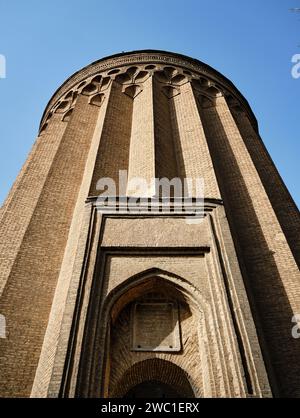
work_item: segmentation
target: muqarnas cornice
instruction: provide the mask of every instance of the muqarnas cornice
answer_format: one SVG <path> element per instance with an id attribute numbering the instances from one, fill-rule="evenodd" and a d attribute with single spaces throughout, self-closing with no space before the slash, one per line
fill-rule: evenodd
<path id="1" fill-rule="evenodd" d="M 183 55 L 164 51 L 142 50 L 113 55 L 99 60 L 85 67 L 68 78 L 53 95 L 48 104 L 43 115 L 40 126 L 40 133 L 44 130 L 53 113 L 62 113 L 62 121 L 68 121 L 79 94 L 90 95 L 89 103 L 100 107 L 105 98 L 105 92 L 113 80 L 123 85 L 123 92 L 134 99 L 142 90 L 142 84 L 149 77 L 155 75 L 158 81 L 164 84 L 163 92 L 169 99 L 180 94 L 180 85 L 191 81 L 197 94 L 200 106 L 207 107 L 213 105 L 215 96 L 224 95 L 230 107 L 233 112 L 245 112 L 249 118 L 254 128 L 258 133 L 258 126 L 257 121 L 247 101 L 230 80 L 208 65 L 202 62 Z"/>

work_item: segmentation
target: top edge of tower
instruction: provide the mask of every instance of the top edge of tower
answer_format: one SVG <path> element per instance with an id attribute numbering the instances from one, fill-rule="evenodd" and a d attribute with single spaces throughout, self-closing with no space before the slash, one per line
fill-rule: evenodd
<path id="1" fill-rule="evenodd" d="M 61 84 L 50 99 L 46 107 L 41 120 L 40 127 L 46 122 L 48 114 L 63 97 L 77 85 L 84 81 L 84 80 L 101 72 L 109 72 L 117 67 L 148 64 L 158 64 L 181 67 L 207 77 L 225 88 L 242 103 L 247 110 L 247 112 L 258 132 L 258 126 L 256 118 L 247 100 L 229 79 L 221 73 L 209 65 L 195 58 L 190 57 L 186 55 L 169 51 L 150 49 L 136 50 L 118 53 L 101 58 L 87 65 L 74 73 Z"/>

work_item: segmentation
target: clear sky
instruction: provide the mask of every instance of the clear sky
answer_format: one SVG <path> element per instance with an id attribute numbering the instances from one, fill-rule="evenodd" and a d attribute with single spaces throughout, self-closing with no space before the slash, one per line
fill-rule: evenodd
<path id="1" fill-rule="evenodd" d="M 76 71 L 101 57 L 120 52 L 141 49 L 161 49 L 185 54 L 205 62 L 218 70 L 230 79 L 248 100 L 258 120 L 262 137 L 279 171 L 299 207 L 300 201 L 299 166 L 300 78 L 294 79 L 291 74 L 293 54 L 300 54 L 300 13 L 292 12 L 291 8 L 300 8 L 300 0 L 180 0 L 42 0 L 0 0 L 0 53 L 6 57 L 6 78 L 0 80 L 0 205 L 7 194 L 35 139 L 40 119 L 48 100 L 63 81 Z"/>

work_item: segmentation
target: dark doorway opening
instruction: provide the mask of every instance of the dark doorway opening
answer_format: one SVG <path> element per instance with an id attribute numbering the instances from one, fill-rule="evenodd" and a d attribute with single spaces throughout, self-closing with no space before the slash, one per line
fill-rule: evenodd
<path id="1" fill-rule="evenodd" d="M 125 394 L 124 398 L 181 398 L 180 394 L 173 388 L 169 385 L 158 381 L 152 380 L 148 380 L 150 381 L 145 381 L 137 385 L 132 388 Z"/>

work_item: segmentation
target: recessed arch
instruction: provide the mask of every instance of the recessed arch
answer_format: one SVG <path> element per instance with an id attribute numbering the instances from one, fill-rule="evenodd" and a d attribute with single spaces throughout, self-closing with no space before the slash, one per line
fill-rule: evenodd
<path id="1" fill-rule="evenodd" d="M 182 85 L 188 82 L 188 80 L 186 76 L 182 74 L 179 74 L 175 75 L 172 79 L 172 84 L 181 86 Z"/>
<path id="2" fill-rule="evenodd" d="M 134 84 L 125 88 L 124 91 L 125 94 L 133 99 L 140 93 L 142 92 L 142 89 L 140 85 L 136 85 Z"/>
<path id="3" fill-rule="evenodd" d="M 145 66 L 145 69 L 148 70 L 152 70 L 156 69 L 156 66 L 152 64 Z"/>
<path id="4" fill-rule="evenodd" d="M 139 71 L 138 67 L 134 66 L 129 68 L 126 71 L 126 73 L 130 75 L 132 77 L 137 74 L 138 70 Z"/>
<path id="5" fill-rule="evenodd" d="M 216 86 L 210 86 L 206 91 L 207 93 L 213 97 L 217 97 L 222 95 L 221 90 Z"/>
<path id="6" fill-rule="evenodd" d="M 71 92 L 68 92 L 64 98 L 64 100 L 68 100 L 73 98 L 73 91 L 69 91 Z"/>
<path id="7" fill-rule="evenodd" d="M 180 94 L 180 93 L 179 89 L 170 85 L 165 85 L 167 86 L 163 86 L 162 89 L 163 94 L 169 99 L 170 99 Z"/>
<path id="8" fill-rule="evenodd" d="M 95 95 L 90 98 L 89 103 L 96 106 L 100 107 L 102 105 L 105 98 L 105 95 L 103 93 L 99 93 Z"/>
<path id="9" fill-rule="evenodd" d="M 109 77 L 104 77 L 101 82 L 101 85 L 100 90 L 103 91 L 107 89 L 110 84 L 111 80 L 111 78 Z"/>
<path id="10" fill-rule="evenodd" d="M 62 121 L 67 122 L 69 121 L 73 112 L 74 108 L 70 108 L 63 116 L 62 119 Z"/>
<path id="11" fill-rule="evenodd" d="M 191 398 L 195 397 L 194 391 L 192 387 L 191 378 L 182 368 L 170 361 L 157 358 L 153 359 L 149 359 L 136 363 L 127 370 L 117 384 L 111 395 L 111 396 L 116 398 L 125 397 L 134 389 L 143 384 L 149 382 L 154 383 L 154 390 L 155 388 L 155 382 L 158 385 L 171 387 L 178 396 L 173 397 Z M 138 396 L 145 397 L 152 397 L 151 392 L 154 393 L 153 388 L 150 388 L 150 392 L 147 396 L 147 392 L 143 395 L 143 390 L 139 392 Z"/>
<path id="12" fill-rule="evenodd" d="M 176 68 L 169 66 L 165 67 L 164 66 L 164 71 L 165 73 L 170 79 L 174 77 L 178 72 L 178 70 Z"/>
<path id="13" fill-rule="evenodd" d="M 207 344 L 208 332 L 212 325 L 213 317 L 211 307 L 199 290 L 187 280 L 171 272 L 154 267 L 141 272 L 130 277 L 110 292 L 106 298 L 98 315 L 103 319 L 98 324 L 94 339 L 98 350 L 106 352 L 106 356 L 97 364 L 92 360 L 92 371 L 90 383 L 92 392 L 98 396 L 111 397 L 111 391 L 115 386 L 116 379 L 121 377 L 126 370 L 113 365 L 117 357 L 111 360 L 111 355 L 115 352 L 114 343 L 111 347 L 111 335 L 118 336 L 114 341 L 122 341 L 118 330 L 119 325 L 128 323 L 126 318 L 131 310 L 132 303 L 154 291 L 162 292 L 164 286 L 166 295 L 173 300 L 177 300 L 180 306 L 180 312 L 184 313 L 180 320 L 194 321 L 193 333 L 194 344 L 198 345 L 198 353 L 199 357 L 195 364 L 193 373 L 197 373 L 193 378 L 199 382 L 195 387 L 196 396 L 211 396 L 214 390 L 213 378 L 211 369 L 209 348 Z M 181 334 L 187 336 L 182 339 L 182 348 L 174 362 L 181 367 L 182 352 L 187 349 L 186 338 L 190 335 L 185 327 L 180 330 Z M 147 358 L 168 358 L 172 353 L 161 353 L 149 352 L 145 354 Z M 189 351 L 192 358 L 195 352 L 190 345 Z M 132 364 L 136 363 L 136 359 L 132 358 Z M 203 381 L 203 376 L 210 377 Z M 92 353 L 93 359 L 95 358 L 95 352 Z M 124 335 L 129 335 L 127 330 Z M 96 376 L 101 376 L 101 380 Z"/>
<path id="14" fill-rule="evenodd" d="M 132 80 L 132 76 L 127 73 L 120 73 L 122 74 L 118 74 L 115 79 L 119 84 L 123 84 L 130 83 Z"/>
<path id="15" fill-rule="evenodd" d="M 96 75 L 96 76 L 92 78 L 91 83 L 101 83 L 102 79 L 102 76 L 100 75 Z"/>
<path id="16" fill-rule="evenodd" d="M 87 84 L 82 90 L 81 93 L 84 95 L 91 95 L 97 92 L 98 91 L 98 87 L 94 84 L 92 83 Z"/>
<path id="17" fill-rule="evenodd" d="M 108 75 L 112 75 L 116 74 L 120 72 L 120 69 L 114 69 L 112 70 L 107 73 Z"/>
<path id="18" fill-rule="evenodd" d="M 104 313 L 105 311 L 107 315 L 113 313 L 113 307 L 121 307 L 123 302 L 122 298 L 126 297 L 126 293 L 133 289 L 137 290 L 140 285 L 143 292 L 149 283 L 152 288 L 151 280 L 156 279 L 162 280 L 167 284 L 173 285 L 191 304 L 193 306 L 197 306 L 199 312 L 208 314 L 210 311 L 210 305 L 196 287 L 194 286 L 188 281 L 182 277 L 174 273 L 157 268 L 151 268 L 136 274 L 130 277 L 115 288 L 109 293 L 105 300 L 103 307 Z"/>
<path id="19" fill-rule="evenodd" d="M 149 77 L 149 73 L 146 71 L 140 71 L 135 77 L 135 82 L 143 82 Z"/>
<path id="20" fill-rule="evenodd" d="M 66 112 L 69 108 L 70 106 L 70 102 L 68 100 L 64 100 L 60 102 L 56 108 L 55 112 L 58 113 L 62 113 Z"/>
<path id="21" fill-rule="evenodd" d="M 207 96 L 203 94 L 200 94 L 198 97 L 198 102 L 201 108 L 206 109 L 206 108 L 210 108 L 215 106 L 215 98 Z"/>

